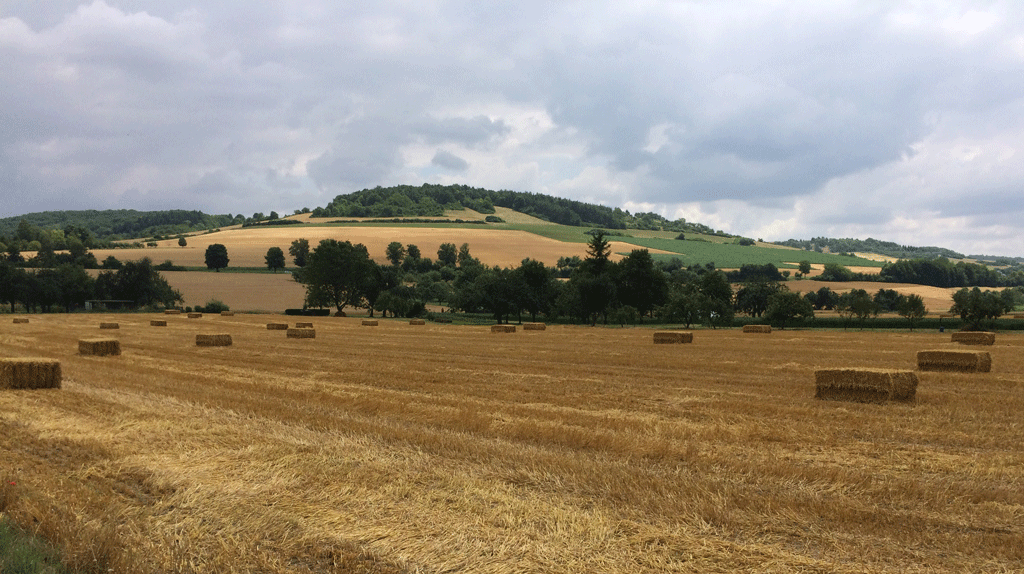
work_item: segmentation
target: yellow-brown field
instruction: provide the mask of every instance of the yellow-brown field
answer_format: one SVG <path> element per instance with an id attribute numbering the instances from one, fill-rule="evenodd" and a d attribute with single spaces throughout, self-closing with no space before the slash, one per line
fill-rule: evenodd
<path id="1" fill-rule="evenodd" d="M 61 390 L 0 391 L 0 507 L 21 523 L 62 542 L 73 562 L 100 564 L 119 572 L 591 572 L 1007 572 L 1024 570 L 1024 445 L 1020 439 L 1024 396 L 1024 336 L 1002 333 L 991 351 L 992 372 L 971 374 L 921 372 L 916 404 L 869 405 L 814 400 L 814 369 L 842 367 L 914 368 L 916 350 L 954 347 L 943 334 L 785 331 L 754 337 L 735 330 L 697 331 L 690 345 L 653 345 L 650 330 L 565 327 L 492 335 L 487 328 L 385 321 L 371 330 L 352 318 L 318 318 L 316 339 L 292 339 L 265 328 L 272 315 L 205 316 L 197 321 L 162 315 L 166 328 L 150 328 L 151 315 L 119 315 L 120 357 L 78 356 L 77 338 L 95 331 L 98 315 L 40 316 L 27 325 L 0 324 L 0 356 L 59 358 L 65 378 Z M 232 347 L 196 348 L 196 332 L 231 333 Z"/>
<path id="2" fill-rule="evenodd" d="M 533 257 L 552 267 L 560 257 L 586 256 L 586 243 L 567 243 L 523 231 L 507 230 L 450 228 L 370 227 L 308 227 L 294 228 L 283 227 L 256 227 L 225 229 L 219 232 L 188 237 L 186 247 L 179 247 L 176 239 L 160 241 L 157 247 L 128 250 L 123 249 L 91 250 L 100 261 L 111 255 L 121 260 L 134 260 L 149 257 L 157 264 L 169 259 L 177 265 L 190 266 L 204 266 L 206 248 L 213 243 L 223 244 L 227 249 L 231 267 L 266 267 L 265 257 L 271 246 L 284 249 L 289 266 L 292 260 L 287 251 L 292 241 L 299 238 L 307 239 L 312 250 L 321 240 L 330 238 L 365 245 L 371 258 L 384 263 L 387 245 L 393 241 L 418 245 L 423 256 L 434 259 L 441 243 L 469 244 L 471 254 L 489 265 L 518 266 L 524 257 Z M 629 251 L 636 246 L 613 243 L 613 251 Z"/>

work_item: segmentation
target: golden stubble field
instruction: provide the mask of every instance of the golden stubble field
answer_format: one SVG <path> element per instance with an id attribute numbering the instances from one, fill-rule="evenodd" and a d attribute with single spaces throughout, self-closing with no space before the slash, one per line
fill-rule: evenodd
<path id="1" fill-rule="evenodd" d="M 490 333 L 488 328 L 384 321 L 370 328 L 351 318 L 315 318 L 316 339 L 290 339 L 264 325 L 294 319 L 277 316 L 32 315 L 30 324 L 0 323 L 0 355 L 57 357 L 64 367 L 63 390 L 0 392 L 0 506 L 21 523 L 62 541 L 73 560 L 122 572 L 822 572 L 1007 572 L 1024 570 L 1024 448 L 1020 439 L 1024 406 L 1024 336 L 999 333 L 990 374 L 921 373 L 917 404 L 864 405 L 813 400 L 813 370 L 824 367 L 859 366 L 913 369 L 916 350 L 951 347 L 948 334 L 781 331 L 762 336 L 733 330 L 696 331 L 693 345 L 652 345 L 652 330 L 554 326 L 543 332 Z M 76 341 L 101 335 L 118 337 L 124 351 L 120 357 L 79 357 Z M 196 333 L 231 333 L 233 347 L 196 348 Z M 100 321 L 118 321 L 120 330 L 99 332 Z M 149 327 L 151 318 L 167 319 L 168 327 Z"/>

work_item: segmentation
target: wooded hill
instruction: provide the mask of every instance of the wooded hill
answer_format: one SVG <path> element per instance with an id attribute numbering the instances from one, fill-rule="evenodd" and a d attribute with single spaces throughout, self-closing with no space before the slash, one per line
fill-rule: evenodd
<path id="1" fill-rule="evenodd" d="M 569 226 L 597 227 L 607 229 L 637 229 L 696 233 L 732 237 L 727 233 L 715 230 L 705 225 L 680 219 L 672 221 L 655 213 L 632 214 L 619 208 L 613 208 L 535 193 L 504 190 L 496 191 L 462 185 L 446 185 L 425 184 L 417 186 L 376 187 L 338 196 L 325 206 L 314 209 L 310 217 L 317 218 L 341 217 L 378 218 L 405 217 L 440 217 L 447 210 L 467 208 L 486 214 L 493 214 L 495 206 L 507 208 L 551 222 Z"/>
<path id="2" fill-rule="evenodd" d="M 66 229 L 70 227 L 87 230 L 98 239 L 105 241 L 179 234 L 205 230 L 242 223 L 245 219 L 242 215 L 212 215 L 194 210 L 139 211 L 126 209 L 112 210 L 52 211 L 31 213 L 19 216 L 0 219 L 0 237 L 19 237 L 19 227 L 31 226 L 43 229 Z"/>
<path id="3" fill-rule="evenodd" d="M 827 251 L 833 253 L 851 253 L 858 252 L 879 254 L 901 259 L 924 258 L 932 258 L 965 259 L 964 255 L 949 249 L 934 246 L 918 247 L 902 245 L 896 243 L 869 238 L 865 240 L 846 238 L 815 237 L 809 240 L 791 239 L 776 243 L 784 246 L 813 251 Z"/>

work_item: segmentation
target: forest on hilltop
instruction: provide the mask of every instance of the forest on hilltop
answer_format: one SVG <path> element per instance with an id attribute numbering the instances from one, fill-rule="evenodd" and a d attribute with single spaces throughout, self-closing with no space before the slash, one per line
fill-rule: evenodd
<path id="1" fill-rule="evenodd" d="M 495 191 L 463 185 L 424 184 L 420 186 L 405 185 L 367 189 L 337 196 L 325 206 L 312 210 L 311 217 L 372 217 L 379 218 L 402 217 L 440 217 L 447 210 L 468 208 L 485 214 L 493 214 L 496 206 L 510 209 L 554 223 L 570 226 L 598 227 L 611 230 L 634 229 L 700 233 L 711 235 L 731 236 L 699 223 L 688 222 L 684 219 L 671 220 L 654 213 L 631 214 L 629 211 L 536 193 L 505 190 Z"/>

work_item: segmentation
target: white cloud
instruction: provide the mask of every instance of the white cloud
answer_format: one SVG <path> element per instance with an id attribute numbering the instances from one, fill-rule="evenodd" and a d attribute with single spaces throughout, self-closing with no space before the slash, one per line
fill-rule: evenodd
<path id="1" fill-rule="evenodd" d="M 1022 94 L 1024 6 L 1004 1 L 957 4 L 832 2 L 523 2 L 516 4 L 389 1 L 358 5 L 309 0 L 247 4 L 162 0 L 56 1 L 44 3 L 11 1 L 0 14 L 0 158 L 0 217 L 45 209 L 188 207 L 216 212 L 279 211 L 325 203 L 335 195 L 370 186 L 431 181 L 549 193 L 618 206 L 644 206 L 736 233 L 775 239 L 841 234 L 1021 254 L 1020 225 Z"/>

